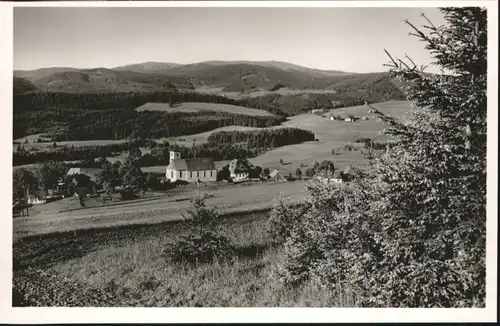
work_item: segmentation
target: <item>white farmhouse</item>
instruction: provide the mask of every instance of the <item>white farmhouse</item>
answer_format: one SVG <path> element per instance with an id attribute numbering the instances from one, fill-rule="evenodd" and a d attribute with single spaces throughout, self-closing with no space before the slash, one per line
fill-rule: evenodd
<path id="1" fill-rule="evenodd" d="M 213 182 L 217 181 L 217 172 L 213 158 L 204 158 L 182 159 L 180 153 L 171 151 L 170 154 L 170 163 L 166 169 L 166 178 L 173 182 L 180 180 L 190 182 L 194 182 L 198 181 L 205 182 Z"/>
<path id="2" fill-rule="evenodd" d="M 233 182 L 238 182 L 250 180 L 249 179 L 251 171 L 255 168 L 248 160 L 244 159 L 232 159 L 234 160 L 230 161 L 229 166 L 230 176 Z"/>

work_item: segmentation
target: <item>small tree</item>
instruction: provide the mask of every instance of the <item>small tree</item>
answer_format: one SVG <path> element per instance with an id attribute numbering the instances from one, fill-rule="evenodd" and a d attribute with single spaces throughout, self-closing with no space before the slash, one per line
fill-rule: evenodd
<path id="1" fill-rule="evenodd" d="M 38 186 L 39 182 L 36 177 L 35 173 L 31 170 L 24 168 L 20 168 L 13 171 L 13 195 L 14 199 L 26 199 L 28 193 L 32 194 L 36 194 L 38 190 Z"/>
<path id="2" fill-rule="evenodd" d="M 282 166 L 284 163 L 283 159 L 279 158 L 281 159 L 279 161 Z"/>
<path id="3" fill-rule="evenodd" d="M 305 175 L 309 178 L 314 176 L 314 170 L 312 168 L 308 168 L 307 170 L 306 168 Z"/>
<path id="4" fill-rule="evenodd" d="M 53 148 L 57 148 L 58 146 L 56 142 L 54 141 L 52 145 Z"/>
<path id="5" fill-rule="evenodd" d="M 297 179 L 300 179 L 298 180 L 302 179 L 302 172 L 300 168 L 297 168 L 296 170 L 296 174 L 295 172 Z"/>
<path id="6" fill-rule="evenodd" d="M 234 249 L 229 240 L 222 231 L 219 225 L 220 215 L 216 209 L 207 208 L 205 204 L 205 198 L 200 196 L 195 196 L 191 202 L 193 206 L 183 216 L 191 227 L 190 233 L 186 236 L 180 237 L 173 246 L 169 253 L 170 258 L 175 262 L 180 263 L 184 262 L 197 264 L 211 262 L 216 259 L 220 261 L 231 260 Z"/>
<path id="7" fill-rule="evenodd" d="M 263 173 L 265 177 L 266 175 L 266 177 L 270 175 L 270 169 L 268 168 L 264 168 Z"/>

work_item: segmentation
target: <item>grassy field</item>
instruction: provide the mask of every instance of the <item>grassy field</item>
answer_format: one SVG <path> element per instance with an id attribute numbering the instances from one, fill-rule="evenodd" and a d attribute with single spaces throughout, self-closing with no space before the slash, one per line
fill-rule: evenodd
<path id="1" fill-rule="evenodd" d="M 40 137 L 40 133 L 36 135 L 30 135 L 26 137 L 14 140 L 13 143 L 13 150 L 16 150 L 19 142 L 27 150 L 29 151 L 33 149 L 42 150 L 52 150 L 53 142 L 36 143 L 35 141 Z M 55 143 L 59 146 L 66 146 L 70 147 L 72 146 L 76 147 L 87 146 L 98 146 L 125 143 L 129 140 L 124 139 L 122 140 L 92 140 L 70 141 L 59 141 Z M 26 139 L 28 139 L 28 143 L 24 143 Z"/>
<path id="2" fill-rule="evenodd" d="M 292 289 L 285 288 L 275 276 L 276 269 L 280 259 L 279 248 L 271 246 L 266 230 L 267 214 L 263 212 L 224 217 L 220 225 L 236 248 L 233 262 L 221 263 L 217 262 L 198 266 L 172 263 L 165 258 L 164 253 L 175 238 L 187 232 L 188 228 L 185 223 L 168 223 L 149 227 L 145 226 L 81 233 L 30 239 L 14 244 L 14 253 L 17 259 L 14 270 L 14 306 L 123 306 L 167 307 L 171 306 L 192 307 L 290 307 L 294 306 L 337 307 L 354 306 L 356 297 L 347 289 L 339 293 L 328 292 L 311 284 Z"/>
<path id="3" fill-rule="evenodd" d="M 128 201 L 112 207 L 100 206 L 69 211 L 61 211 L 66 209 L 60 205 L 74 208 L 71 204 L 72 198 L 65 199 L 69 204 L 57 202 L 36 206 L 37 212 L 28 217 L 18 217 L 13 220 L 14 234 L 15 239 L 29 236 L 84 229 L 119 226 L 137 224 L 153 224 L 168 221 L 178 220 L 182 218 L 181 214 L 189 207 L 189 201 L 197 192 L 197 188 L 193 186 L 179 187 L 163 195 L 147 201 Z M 200 189 L 200 193 L 211 193 L 214 197 L 207 200 L 207 206 L 218 206 L 225 212 L 240 212 L 266 209 L 272 206 L 276 197 L 282 193 L 295 201 L 300 201 L 305 198 L 305 181 L 296 181 L 294 182 L 275 183 L 219 184 L 209 185 Z"/>
<path id="4" fill-rule="evenodd" d="M 271 91 L 262 89 L 257 89 L 249 93 L 231 92 L 227 92 L 223 91 L 223 87 L 212 87 L 200 86 L 196 88 L 196 92 L 203 93 L 212 94 L 216 94 L 224 96 L 229 98 L 238 99 L 249 97 L 256 97 L 263 96 L 271 94 L 284 95 L 289 95 L 312 94 L 333 94 L 338 93 L 332 89 L 292 89 L 285 87 L 279 89 L 275 91 Z"/>
<path id="5" fill-rule="evenodd" d="M 337 168 L 341 169 L 349 165 L 357 166 L 367 163 L 361 151 L 363 145 L 355 142 L 358 138 L 367 137 L 380 141 L 388 140 L 387 136 L 380 134 L 387 127 L 384 123 L 377 121 L 373 115 L 368 112 L 369 108 L 364 106 L 356 106 L 347 108 L 332 110 L 335 114 L 343 115 L 368 116 L 369 120 L 358 120 L 354 122 L 332 121 L 326 117 L 310 114 L 303 114 L 292 117 L 280 127 L 296 127 L 314 132 L 318 140 L 294 145 L 285 146 L 270 150 L 259 156 L 249 160 L 254 164 L 271 170 L 277 168 L 285 174 L 291 173 L 295 176 L 295 170 L 303 165 L 303 172 L 307 167 L 311 167 L 315 162 L 325 160 L 333 160 Z M 406 113 L 411 111 L 410 103 L 405 101 L 393 101 L 375 104 L 374 107 L 384 114 L 404 119 Z M 186 145 L 196 138 L 196 143 L 200 142 L 207 138 L 211 132 L 193 135 L 186 139 Z M 344 151 L 344 145 L 350 145 L 354 147 L 355 151 Z M 336 153 L 332 156 L 332 148 Z M 280 158 L 285 164 L 280 164 Z M 221 162 L 221 166 L 227 162 Z"/>
<path id="6" fill-rule="evenodd" d="M 135 109 L 139 112 L 144 111 L 168 111 L 172 112 L 176 111 L 185 112 L 196 112 L 204 110 L 226 112 L 230 113 L 254 116 L 272 116 L 271 112 L 239 106 L 224 104 L 185 102 L 184 103 L 176 104 L 173 108 L 167 103 L 147 103 Z"/>
<path id="7" fill-rule="evenodd" d="M 221 131 L 246 131 L 255 130 L 260 128 L 249 127 L 243 126 L 227 126 L 225 127 L 221 127 L 207 132 L 190 135 L 176 137 L 162 138 L 157 141 L 163 141 L 163 140 L 180 145 L 187 146 L 185 147 L 190 147 L 194 144 L 199 144 L 207 141 L 208 137 L 213 133 Z"/>

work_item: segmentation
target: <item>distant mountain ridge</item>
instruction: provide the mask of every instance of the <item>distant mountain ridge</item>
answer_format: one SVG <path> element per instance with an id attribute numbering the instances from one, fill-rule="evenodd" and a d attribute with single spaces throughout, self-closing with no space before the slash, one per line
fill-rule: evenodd
<path id="1" fill-rule="evenodd" d="M 147 62 L 110 68 L 81 69 L 66 67 L 43 68 L 34 70 L 20 70 L 14 71 L 14 76 L 30 81 L 36 88 L 42 91 L 79 92 L 140 92 L 174 90 L 192 90 L 198 88 L 213 89 L 217 92 L 222 92 L 247 94 L 259 91 L 271 91 L 281 88 L 287 88 L 295 90 L 342 90 L 369 89 L 384 79 L 390 79 L 388 72 L 362 74 L 331 70 L 323 70 L 305 67 L 281 61 L 208 61 L 190 64 L 183 64 L 160 62 Z"/>
<path id="2" fill-rule="evenodd" d="M 183 65 L 176 63 L 154 62 L 145 62 L 143 63 L 133 64 L 115 67 L 113 70 L 126 71 L 130 71 L 142 73 L 166 73 L 169 69 L 177 67 Z"/>

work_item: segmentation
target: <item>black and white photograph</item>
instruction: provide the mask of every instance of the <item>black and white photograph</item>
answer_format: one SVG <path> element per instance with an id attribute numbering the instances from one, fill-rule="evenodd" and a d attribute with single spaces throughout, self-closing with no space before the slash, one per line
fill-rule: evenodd
<path id="1" fill-rule="evenodd" d="M 237 1 L 213 5 L 182 2 L 144 5 L 99 3 L 10 5 L 10 46 L 2 70 L 4 153 L 12 153 L 12 164 L 5 158 L 3 197 L 12 196 L 12 219 L 3 205 L 2 274 L 8 284 L 3 301 L 13 310 L 18 307 L 269 308 L 442 308 L 434 315 L 452 319 L 454 308 L 466 308 L 487 322 L 496 317 L 497 173 L 498 4 L 490 1 L 432 3 L 377 1 L 304 3 L 283 2 L 237 5 Z M 363 313 L 350 310 L 350 318 L 362 318 Z M 289 322 L 288 312 L 272 310 Z M 303 314 L 299 309 L 290 311 L 290 316 Z M 325 311 L 332 322 L 337 313 Z M 408 317 L 418 321 L 418 311 Z M 198 309 L 183 314 L 199 314 Z"/>

